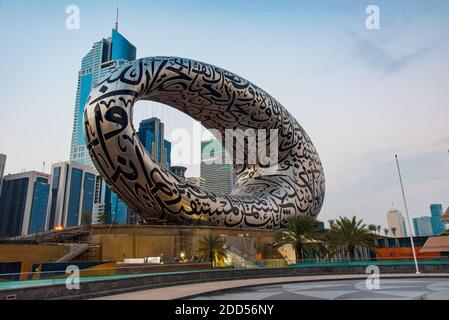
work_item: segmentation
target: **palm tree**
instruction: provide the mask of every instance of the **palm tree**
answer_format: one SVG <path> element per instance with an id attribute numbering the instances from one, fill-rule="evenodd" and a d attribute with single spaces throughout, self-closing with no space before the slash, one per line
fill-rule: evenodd
<path id="1" fill-rule="evenodd" d="M 388 228 L 385 228 L 383 229 L 385 236 L 388 236 L 389 230 Z"/>
<path id="2" fill-rule="evenodd" d="M 212 268 L 213 268 L 217 260 L 221 260 L 226 256 L 226 252 L 223 248 L 225 244 L 224 240 L 217 236 L 210 234 L 203 237 L 200 241 L 200 246 L 199 251 L 201 256 L 209 260 Z"/>
<path id="3" fill-rule="evenodd" d="M 275 233 L 273 247 L 278 248 L 290 243 L 295 250 L 296 260 L 303 261 L 306 249 L 315 250 L 319 244 L 318 236 L 320 232 L 318 224 L 316 220 L 307 216 L 297 216 L 288 219 L 285 228 L 280 230 Z"/>
<path id="4" fill-rule="evenodd" d="M 329 221 L 328 219 L 329 226 L 331 227 L 335 224 L 335 220 L 334 219 L 330 219 Z"/>
<path id="5" fill-rule="evenodd" d="M 357 246 L 367 246 L 370 250 L 374 250 L 374 246 L 371 240 L 375 237 L 370 232 L 366 225 L 363 222 L 363 220 L 358 220 L 354 215 L 352 218 L 340 217 L 336 222 L 334 226 L 331 230 L 331 244 L 335 247 L 344 247 L 348 251 L 350 260 L 354 260 L 354 252 Z"/>
<path id="6" fill-rule="evenodd" d="M 369 224 L 368 227 L 367 227 L 370 232 L 375 233 L 376 231 L 376 225 L 373 224 Z"/>
<path id="7" fill-rule="evenodd" d="M 381 230 L 382 226 L 381 225 L 377 225 L 377 233 L 380 235 Z"/>
<path id="8" fill-rule="evenodd" d="M 396 238 L 396 234 L 397 228 L 396 227 L 392 227 L 391 230 L 392 233 L 394 238 Z"/>

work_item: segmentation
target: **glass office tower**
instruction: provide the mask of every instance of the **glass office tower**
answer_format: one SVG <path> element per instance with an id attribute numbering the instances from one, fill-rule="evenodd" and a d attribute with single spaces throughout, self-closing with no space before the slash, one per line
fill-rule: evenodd
<path id="1" fill-rule="evenodd" d="M 129 61 L 136 59 L 136 47 L 133 45 L 117 31 L 113 28 L 111 37 L 99 41 L 94 43 L 92 49 L 83 57 L 81 65 L 81 69 L 78 74 L 78 80 L 75 104 L 74 119 L 70 155 L 70 160 L 93 166 L 93 164 L 86 148 L 83 133 L 83 115 L 86 102 L 92 88 L 96 86 L 102 78 L 106 76 L 117 67 Z"/>
<path id="2" fill-rule="evenodd" d="M 96 173 L 92 167 L 75 162 L 69 161 L 67 162 L 57 163 L 52 166 L 52 178 L 49 204 L 47 216 L 46 228 L 49 230 L 59 226 L 66 227 L 72 227 L 80 225 L 89 224 L 92 217 L 94 201 L 95 181 Z"/>
<path id="3" fill-rule="evenodd" d="M 49 193 L 50 186 L 48 176 L 44 177 L 36 177 L 33 188 L 33 196 L 31 208 L 30 219 L 28 230 L 28 234 L 33 234 L 44 231 L 45 227 Z"/>
<path id="4" fill-rule="evenodd" d="M 0 199 L 0 237 L 11 237 L 37 233 L 45 230 L 45 226 L 49 193 L 49 176 L 43 173 L 33 171 L 17 174 L 9 175 L 4 178 Z"/>
<path id="5" fill-rule="evenodd" d="M 120 199 L 117 194 L 107 187 L 105 191 L 105 196 L 107 200 L 106 203 L 107 220 L 106 221 L 107 224 L 127 224 L 128 220 L 128 208 L 125 202 Z"/>
<path id="6" fill-rule="evenodd" d="M 431 204 L 430 206 L 431 216 L 433 235 L 439 235 L 441 234 L 446 230 L 442 221 L 443 209 L 441 204 Z"/>
<path id="7" fill-rule="evenodd" d="M 165 168 L 171 171 L 171 142 L 164 139 L 164 123 L 161 122 L 159 118 L 153 117 L 153 118 L 142 120 L 139 125 L 139 129 L 137 133 L 139 139 L 151 156 L 153 160 L 160 164 Z"/>
<path id="8" fill-rule="evenodd" d="M 115 29 L 113 29 L 111 36 L 94 43 L 91 50 L 83 57 L 81 64 L 81 69 L 78 74 L 78 80 L 74 115 L 74 119 L 70 155 L 70 160 L 76 162 L 94 167 L 86 148 L 83 133 L 83 115 L 86 102 L 92 88 L 96 86 L 101 80 L 116 68 L 128 62 L 136 59 L 136 47 Z M 117 208 L 118 213 L 107 212 L 108 215 L 126 216 L 127 208 L 123 201 L 120 199 L 111 191 L 112 197 L 106 198 L 104 193 L 95 201 L 106 201 L 104 202 L 95 202 L 95 218 L 93 223 L 98 223 L 98 216 L 104 214 L 107 208 Z M 80 198 L 76 191 L 73 196 L 73 200 L 70 204 L 72 209 L 67 216 L 67 221 L 68 225 L 76 224 L 79 217 L 75 214 L 80 212 L 77 207 L 76 200 Z M 95 189 L 104 191 L 107 187 L 105 183 L 102 179 L 96 181 L 95 177 L 88 182 L 93 184 Z M 82 208 L 81 212 L 91 212 L 90 207 L 90 199 L 84 198 L 84 202 L 79 204 Z M 74 183 L 80 180 L 80 173 L 74 170 Z M 50 214 L 50 225 L 53 226 L 55 222 L 53 220 L 55 216 Z M 113 201 L 113 203 L 108 203 L 108 201 Z M 118 221 L 123 221 L 121 217 Z M 82 220 L 82 225 L 86 222 Z"/>
<path id="9" fill-rule="evenodd" d="M 432 224 L 432 222 L 431 217 L 425 216 L 427 217 L 423 217 L 413 218 L 413 221 L 415 233 L 416 236 L 429 236 L 433 235 Z"/>

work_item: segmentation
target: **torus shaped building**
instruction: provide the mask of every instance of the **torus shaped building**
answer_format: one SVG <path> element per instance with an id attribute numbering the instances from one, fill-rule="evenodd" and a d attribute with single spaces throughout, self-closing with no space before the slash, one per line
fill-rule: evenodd
<path id="1" fill-rule="evenodd" d="M 119 67 L 93 89 L 86 104 L 84 115 L 84 134 L 90 155 L 98 171 L 111 187 L 134 210 L 145 217 L 164 217 L 172 221 L 193 225 L 210 225 L 239 228 L 278 229 L 285 225 L 289 217 L 302 215 L 316 217 L 322 206 L 325 190 L 325 180 L 321 161 L 310 138 L 292 115 L 277 101 L 262 89 L 235 74 L 215 66 L 185 58 L 173 57 L 152 57 L 133 61 Z M 149 100 L 159 102 L 185 113 L 222 138 L 227 129 L 239 130 L 254 129 L 277 130 L 276 146 L 278 155 L 277 171 L 263 170 L 266 165 L 260 162 L 249 164 L 246 151 L 243 163 L 234 164 L 236 182 L 231 194 L 216 194 L 191 184 L 177 177 L 152 159 L 138 139 L 132 123 L 133 107 L 137 100 Z"/>

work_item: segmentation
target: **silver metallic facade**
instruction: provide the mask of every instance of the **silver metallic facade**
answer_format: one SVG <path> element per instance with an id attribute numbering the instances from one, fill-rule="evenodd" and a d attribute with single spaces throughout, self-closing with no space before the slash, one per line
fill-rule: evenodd
<path id="1" fill-rule="evenodd" d="M 307 215 L 316 218 L 321 208 L 324 197 L 324 175 L 320 159 L 310 139 L 301 126 L 281 104 L 264 91 L 248 81 L 230 72 L 215 66 L 188 59 L 175 57 L 154 57 L 133 61 L 116 70 L 93 90 L 86 104 L 84 116 L 84 130 L 87 148 L 98 171 L 112 187 L 135 211 L 144 216 L 161 216 L 180 223 L 271 229 L 282 227 L 290 216 Z M 234 164 L 236 179 L 233 191 L 229 194 L 217 194 L 195 186 L 177 177 L 154 161 L 137 138 L 132 122 L 133 106 L 137 100 L 150 100 L 166 104 L 187 114 L 209 129 L 214 129 L 224 135 L 225 129 L 278 129 L 278 171 L 274 174 L 265 174 L 264 164 Z"/>

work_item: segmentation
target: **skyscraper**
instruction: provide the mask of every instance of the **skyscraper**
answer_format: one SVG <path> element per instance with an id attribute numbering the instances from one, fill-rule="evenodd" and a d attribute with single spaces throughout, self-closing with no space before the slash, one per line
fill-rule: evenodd
<path id="1" fill-rule="evenodd" d="M 45 230 L 45 225 L 49 192 L 49 175 L 34 171 L 17 174 L 7 175 L 4 179 L 0 200 L 0 237 L 10 236 L 11 237 L 37 233 Z"/>
<path id="2" fill-rule="evenodd" d="M 413 220 L 414 228 L 416 237 L 417 236 L 428 236 L 433 235 L 432 225 L 432 221 L 431 217 L 427 216 L 423 216 L 425 217 L 413 218 Z"/>
<path id="3" fill-rule="evenodd" d="M 103 39 L 94 43 L 91 50 L 83 57 L 81 64 L 81 69 L 78 74 L 78 80 L 74 116 L 74 120 L 71 145 L 70 160 L 74 161 L 94 167 L 85 145 L 83 133 L 83 115 L 86 102 L 92 88 L 96 86 L 100 81 L 116 68 L 128 62 L 136 59 L 136 47 L 132 44 L 122 35 L 118 31 L 118 22 L 116 28 L 112 30 L 112 35 L 106 39 Z M 106 213 L 107 209 L 112 207 L 123 208 L 123 205 L 116 206 L 107 201 L 114 201 L 114 193 L 112 193 L 112 198 L 107 198 L 106 194 L 107 185 L 99 176 L 95 178 L 95 189 L 97 193 L 94 205 L 92 211 L 92 223 L 100 223 L 101 215 L 114 213 Z M 54 215 L 49 221 L 51 226 L 55 226 Z M 122 208 L 120 213 L 124 215 Z M 70 224 L 75 222 L 70 220 Z M 58 223 L 63 223 L 63 220 Z M 118 199 L 116 202 L 122 200 Z"/>
<path id="4" fill-rule="evenodd" d="M 78 79 L 75 106 L 70 156 L 70 160 L 89 165 L 93 167 L 93 165 L 85 145 L 83 133 L 83 115 L 86 102 L 92 88 L 96 86 L 102 78 L 106 76 L 117 67 L 129 61 L 136 59 L 136 47 L 132 44 L 115 29 L 113 29 L 111 37 L 99 41 L 94 43 L 91 50 L 83 57 L 81 64 L 81 69 L 78 74 Z"/>
<path id="5" fill-rule="evenodd" d="M 212 139 L 213 140 L 201 141 L 201 161 L 200 168 L 201 176 L 205 181 L 205 186 L 208 191 L 219 193 L 229 193 L 233 190 L 235 175 L 233 166 L 230 161 L 229 157 L 221 143 L 218 140 Z"/>
<path id="6" fill-rule="evenodd" d="M 158 118 L 154 117 L 153 118 L 142 120 L 139 125 L 139 129 L 137 133 L 139 139 L 151 156 L 153 160 L 160 164 L 169 170 L 171 169 L 171 143 L 167 140 L 164 139 L 164 124 Z"/>
<path id="7" fill-rule="evenodd" d="M 387 214 L 387 218 L 389 233 L 390 235 L 398 238 L 407 236 L 407 233 L 405 225 L 405 221 L 402 215 L 398 210 L 394 209 L 390 209 Z"/>
<path id="8" fill-rule="evenodd" d="M 96 172 L 92 167 L 72 161 L 57 163 L 52 165 L 52 179 L 51 183 L 49 204 L 47 212 L 47 220 L 46 224 L 48 231 L 58 226 L 67 227 L 71 227 L 89 223 L 92 218 L 96 178 Z"/>
<path id="9" fill-rule="evenodd" d="M 431 216 L 433 235 L 438 235 L 442 234 L 445 230 L 444 223 L 442 222 L 443 210 L 442 205 L 440 204 L 431 204 L 430 206 Z"/>
<path id="10" fill-rule="evenodd" d="M 6 155 L 2 154 L 0 154 L 0 195 L 1 193 L 2 187 L 4 174 L 6 163 Z"/>
<path id="11" fill-rule="evenodd" d="M 125 202 L 114 192 L 108 187 L 105 190 L 106 205 L 105 209 L 107 213 L 107 217 L 106 222 L 108 224 L 127 224 L 128 218 L 129 209 Z"/>
<path id="12" fill-rule="evenodd" d="M 442 217 L 443 224 L 444 223 L 449 223 L 449 207 L 448 207 Z"/>
<path id="13" fill-rule="evenodd" d="M 172 165 L 171 170 L 176 176 L 180 178 L 185 179 L 185 173 L 187 169 L 186 167 L 182 166 L 173 166 Z"/>
<path id="14" fill-rule="evenodd" d="M 95 179 L 95 184 L 94 201 L 91 224 L 103 224 L 107 222 L 105 218 L 106 208 L 105 198 L 104 194 L 107 186 L 103 179 L 100 175 L 97 175 Z"/>

